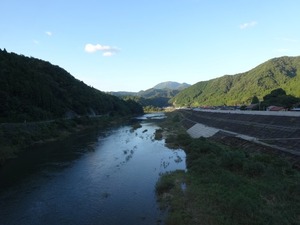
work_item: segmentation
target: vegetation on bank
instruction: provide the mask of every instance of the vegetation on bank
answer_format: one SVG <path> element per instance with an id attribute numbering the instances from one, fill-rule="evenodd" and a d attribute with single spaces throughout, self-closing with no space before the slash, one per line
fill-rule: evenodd
<path id="1" fill-rule="evenodd" d="M 300 56 L 296 57 L 281 57 L 272 59 L 262 64 L 247 72 L 234 75 L 226 75 L 212 80 L 199 82 L 185 89 L 170 100 L 176 106 L 189 106 L 193 107 L 202 106 L 235 105 L 250 104 L 252 97 L 257 96 L 261 101 L 264 95 L 269 94 L 272 90 L 280 88 L 284 89 L 288 95 L 292 95 L 296 97 L 300 97 L 300 88 L 299 90 L 300 82 Z"/>
<path id="2" fill-rule="evenodd" d="M 263 101 L 260 104 L 262 105 L 259 107 L 264 108 L 274 105 L 286 108 L 286 109 L 290 109 L 298 103 L 299 105 L 300 101 L 300 98 L 294 97 L 296 96 L 288 95 L 287 96 L 286 91 L 281 88 L 279 88 L 272 91 L 268 94 L 263 97 Z"/>
<path id="3" fill-rule="evenodd" d="M 79 117 L 72 119 L 60 119 L 46 122 L 18 123 L 12 123 L 0 124 L 0 166 L 9 159 L 16 157 L 18 153 L 27 147 L 46 142 L 52 141 L 59 140 L 63 139 L 72 134 L 86 129 L 99 128 L 104 129 L 123 122 L 128 120 L 128 117 L 112 116 L 103 116 L 101 117 Z"/>
<path id="4" fill-rule="evenodd" d="M 171 133 L 165 141 L 175 147 L 179 147 L 185 150 L 187 155 L 187 172 L 181 171 L 177 171 L 163 175 L 157 183 L 156 190 L 161 207 L 168 209 L 168 217 L 166 220 L 166 225 L 206 224 L 215 225 L 238 225 L 242 224 L 257 225 L 263 225 L 267 224 L 278 225 L 293 225 L 299 224 L 300 212 L 300 174 L 298 170 L 295 170 L 289 162 L 283 158 L 262 153 L 247 152 L 242 149 L 229 148 L 203 138 L 195 139 L 190 138 L 184 131 L 180 124 L 180 114 L 174 112 L 169 114 L 167 122 L 161 125 Z"/>
<path id="5" fill-rule="evenodd" d="M 144 113 L 141 105 L 130 99 L 124 100 L 112 95 L 106 94 L 78 80 L 66 71 L 58 66 L 53 65 L 48 62 L 42 60 L 13 53 L 9 53 L 5 50 L 0 50 L 0 158 L 0 165 L 6 160 L 15 156 L 22 149 L 33 144 L 65 137 L 71 133 L 90 127 L 98 126 L 105 127 L 122 118 Z"/>

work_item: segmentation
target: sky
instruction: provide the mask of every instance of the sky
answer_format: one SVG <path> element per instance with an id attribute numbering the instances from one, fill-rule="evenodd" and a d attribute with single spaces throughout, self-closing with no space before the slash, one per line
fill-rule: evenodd
<path id="1" fill-rule="evenodd" d="M 294 0 L 50 0 L 0 0 L 0 48 L 15 53 L 44 60 L 63 68 L 75 77 L 88 85 L 103 91 L 137 91 L 149 89 L 159 83 L 167 81 L 185 82 L 191 84 L 223 76 L 245 72 L 274 57 L 300 55 L 300 0 Z"/>

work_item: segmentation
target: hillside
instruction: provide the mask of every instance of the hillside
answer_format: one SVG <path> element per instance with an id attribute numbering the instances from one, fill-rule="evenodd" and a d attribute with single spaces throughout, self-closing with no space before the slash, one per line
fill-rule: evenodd
<path id="1" fill-rule="evenodd" d="M 181 83 L 170 81 L 166 81 L 168 82 L 163 82 L 158 84 L 153 87 L 146 90 L 142 90 L 138 92 L 129 92 L 123 91 L 113 92 L 109 92 L 109 94 L 120 97 L 123 96 L 137 96 L 145 98 L 164 97 L 169 98 L 175 96 L 179 91 L 184 89 L 190 86 L 192 86 L 186 83 Z"/>
<path id="2" fill-rule="evenodd" d="M 20 122 L 29 121 L 48 120 L 58 118 L 65 118 L 77 116 L 90 115 L 90 116 L 108 114 L 117 114 L 126 115 L 142 111 L 141 107 L 132 101 L 126 102 L 114 96 L 106 94 L 79 81 L 66 71 L 58 66 L 55 66 L 45 61 L 31 57 L 27 57 L 13 53 L 8 53 L 5 49 L 0 51 L 0 122 Z"/>
<path id="3" fill-rule="evenodd" d="M 249 71 L 244 73 L 233 75 L 226 75 L 212 80 L 199 82 L 182 91 L 171 100 L 175 106 L 192 106 L 228 105 L 249 104 L 253 96 L 257 96 L 261 100 L 265 95 L 270 93 L 273 89 L 281 88 L 285 90 L 288 95 L 293 95 L 300 98 L 300 57 L 285 57 L 271 59 Z"/>
<path id="4" fill-rule="evenodd" d="M 163 82 L 158 84 L 153 87 L 153 89 L 163 89 L 178 90 L 182 90 L 190 86 L 192 86 L 186 83 L 181 83 L 170 81 L 166 81 L 168 82 Z"/>
<path id="5" fill-rule="evenodd" d="M 131 99 L 145 107 L 145 106 L 158 107 L 165 107 L 170 105 L 169 101 L 172 98 L 182 90 L 190 86 L 189 84 L 185 83 L 181 83 L 169 81 L 165 82 L 163 82 L 158 84 L 153 87 L 146 90 L 142 90 L 138 92 L 109 92 L 109 94 L 120 97 L 126 99 Z"/>

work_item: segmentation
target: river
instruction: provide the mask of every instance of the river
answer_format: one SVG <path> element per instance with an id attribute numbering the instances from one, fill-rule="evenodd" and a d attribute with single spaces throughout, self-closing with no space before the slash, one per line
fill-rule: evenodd
<path id="1" fill-rule="evenodd" d="M 50 143 L 37 146 L 22 154 L 16 159 L 8 162 L 0 171 L 0 225 L 64 225 L 152 225 L 163 224 L 164 213 L 159 208 L 155 194 L 155 185 L 161 173 L 178 169 L 185 170 L 185 153 L 181 150 L 173 150 L 166 148 L 164 140 L 154 140 L 154 133 L 159 127 L 153 122 L 147 120 L 151 115 L 146 115 L 140 119 L 142 127 L 135 130 L 130 126 L 122 126 L 103 131 L 93 131 L 77 134 L 63 141 Z"/>

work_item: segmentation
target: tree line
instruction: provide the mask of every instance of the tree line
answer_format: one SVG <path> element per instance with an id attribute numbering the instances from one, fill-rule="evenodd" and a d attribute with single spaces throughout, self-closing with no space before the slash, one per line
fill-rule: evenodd
<path id="1" fill-rule="evenodd" d="M 27 57 L 13 53 L 9 53 L 5 50 L 0 50 L 0 122 L 17 122 L 45 120 L 81 116 L 94 116 L 106 114 L 115 115 L 126 115 L 143 113 L 142 106 L 130 99 L 126 101 L 114 96 L 106 94 L 94 88 L 75 78 L 65 70 L 48 62 L 31 57 Z"/>

